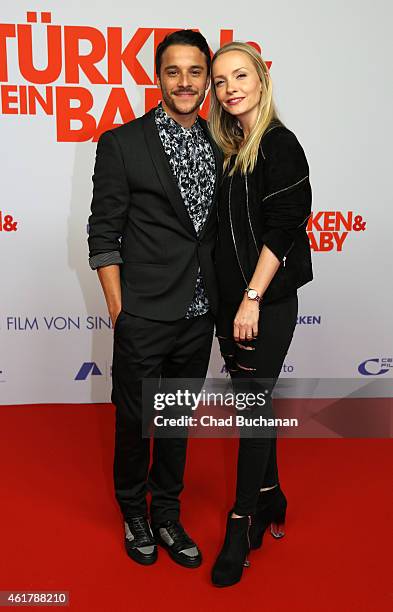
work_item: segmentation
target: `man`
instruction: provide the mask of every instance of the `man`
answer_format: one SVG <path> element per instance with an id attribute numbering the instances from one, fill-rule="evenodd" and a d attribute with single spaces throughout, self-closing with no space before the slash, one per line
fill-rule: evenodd
<path id="1" fill-rule="evenodd" d="M 197 116 L 209 85 L 210 73 L 210 52 L 204 36 L 188 29 L 169 34 L 157 48 L 156 57 L 157 81 L 162 93 L 162 104 L 142 117 L 103 134 L 99 139 L 93 181 L 94 185 L 89 234 L 90 264 L 98 273 L 114 328 L 113 385 L 112 400 L 116 406 L 116 425 L 114 471 L 115 494 L 125 520 L 125 546 L 130 558 L 145 565 L 154 563 L 157 558 L 157 542 L 166 548 L 176 562 L 186 567 L 198 567 L 202 561 L 200 552 L 179 521 L 179 495 L 182 490 L 187 438 L 154 438 L 152 466 L 149 471 L 150 440 L 142 434 L 142 378 L 204 378 L 208 367 L 217 299 L 212 257 L 216 234 L 216 200 L 222 162 L 221 155 L 210 136 L 205 121 Z M 147 487 L 152 495 L 149 524 L 146 500 Z"/>

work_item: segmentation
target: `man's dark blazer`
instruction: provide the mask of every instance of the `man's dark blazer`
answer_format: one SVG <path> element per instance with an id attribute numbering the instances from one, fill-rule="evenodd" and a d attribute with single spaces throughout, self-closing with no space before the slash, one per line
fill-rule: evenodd
<path id="1" fill-rule="evenodd" d="M 205 120 L 198 118 L 213 150 L 216 164 L 216 180 L 212 205 L 205 225 L 198 237 L 188 213 L 159 136 L 155 122 L 154 109 L 144 116 L 102 134 L 98 142 L 93 179 L 94 188 L 89 223 L 89 243 L 90 257 L 100 254 L 120 251 L 123 262 L 120 266 L 122 298 L 122 309 L 131 314 L 155 320 L 172 321 L 184 317 L 194 294 L 198 270 L 200 268 L 212 312 L 216 312 L 218 299 L 213 263 L 213 255 L 216 239 L 216 204 L 218 188 L 222 174 L 222 155 L 210 136 Z"/>

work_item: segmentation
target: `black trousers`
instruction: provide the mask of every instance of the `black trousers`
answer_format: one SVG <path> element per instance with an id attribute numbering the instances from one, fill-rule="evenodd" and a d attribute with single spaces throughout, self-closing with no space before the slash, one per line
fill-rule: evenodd
<path id="1" fill-rule="evenodd" d="M 146 495 L 148 488 L 152 495 L 150 513 L 152 522 L 158 524 L 167 520 L 178 520 L 180 510 L 179 496 L 183 488 L 183 478 L 186 458 L 187 438 L 154 438 L 152 464 L 150 470 L 150 438 L 142 438 L 142 410 L 152 411 L 152 406 L 142 406 L 142 380 L 148 378 L 205 378 L 209 361 L 213 334 L 214 320 L 210 313 L 190 319 L 182 319 L 172 322 L 154 321 L 135 316 L 122 311 L 115 324 L 112 378 L 113 383 L 112 400 L 116 407 L 116 418 L 114 472 L 115 495 L 125 519 L 147 514 Z"/>
<path id="2" fill-rule="evenodd" d="M 217 324 L 216 334 L 220 344 L 220 349 L 233 383 L 234 390 L 238 392 L 248 392 L 268 391 L 265 406 L 259 412 L 265 417 L 274 418 L 271 398 L 271 394 L 279 375 L 291 342 L 296 323 L 298 308 L 297 293 L 261 306 L 259 320 L 259 329 L 257 338 L 236 343 L 233 338 L 233 322 L 239 305 L 221 303 Z M 233 511 L 240 515 L 249 515 L 255 512 L 260 488 L 270 487 L 279 483 L 276 449 L 276 432 L 275 427 L 263 432 L 265 437 L 261 436 L 261 428 L 244 427 L 240 432 L 237 472 L 236 500 Z M 252 413 L 244 416 L 258 416 L 257 407 Z"/>

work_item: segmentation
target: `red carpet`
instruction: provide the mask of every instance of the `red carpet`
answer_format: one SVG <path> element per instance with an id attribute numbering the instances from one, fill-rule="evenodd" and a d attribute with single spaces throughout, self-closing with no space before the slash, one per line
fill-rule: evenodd
<path id="1" fill-rule="evenodd" d="M 226 512 L 233 501 L 236 451 L 236 440 L 190 440 L 182 515 L 183 524 L 199 544 L 205 561 L 198 570 L 188 570 L 175 565 L 162 549 L 155 566 L 141 567 L 129 560 L 123 548 L 121 518 L 112 495 L 112 467 L 114 412 L 111 405 L 49 405 L 39 406 L 0 407 L 0 456 L 2 471 L 0 590 L 66 590 L 70 592 L 70 609 L 77 611 L 109 612 L 150 611 L 217 610 L 234 611 L 254 608 L 274 612 L 288 611 L 319 612 L 338 610 L 348 612 L 384 612 L 393 610 L 392 533 L 392 440 L 286 439 L 279 441 L 279 461 L 282 485 L 288 497 L 287 536 L 278 542 L 266 534 L 262 549 L 251 554 L 251 567 L 245 570 L 241 583 L 228 589 L 217 589 L 210 585 L 210 569 L 222 542 Z"/>

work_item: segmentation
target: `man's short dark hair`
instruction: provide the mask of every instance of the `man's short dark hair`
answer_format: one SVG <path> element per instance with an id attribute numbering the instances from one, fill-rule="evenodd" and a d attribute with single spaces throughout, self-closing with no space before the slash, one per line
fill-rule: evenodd
<path id="1" fill-rule="evenodd" d="M 211 56 L 209 47 L 207 42 L 203 35 L 199 32 L 196 32 L 192 30 L 179 30 L 167 35 L 157 47 L 155 58 L 156 75 L 159 76 L 161 67 L 163 53 L 170 45 L 188 45 L 197 47 L 206 57 L 207 68 L 208 74 L 210 74 L 211 62 Z"/>

